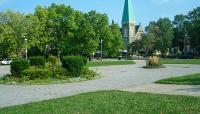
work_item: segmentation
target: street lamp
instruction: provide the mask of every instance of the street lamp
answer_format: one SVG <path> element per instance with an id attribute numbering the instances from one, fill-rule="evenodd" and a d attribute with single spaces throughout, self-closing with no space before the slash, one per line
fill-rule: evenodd
<path id="1" fill-rule="evenodd" d="M 27 38 L 25 38 L 26 51 L 25 54 L 26 52 L 26 61 L 28 57 L 27 56 L 28 51 L 27 48 Z M 25 37 L 25 36 L 24 35 L 24 37 Z"/>
<path id="2" fill-rule="evenodd" d="M 103 56 L 103 40 L 101 38 L 101 63 L 103 60 L 102 61 Z"/>

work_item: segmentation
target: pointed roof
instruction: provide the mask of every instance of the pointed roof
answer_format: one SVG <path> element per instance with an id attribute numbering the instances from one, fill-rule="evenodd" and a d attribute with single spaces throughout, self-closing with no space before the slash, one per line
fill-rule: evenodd
<path id="1" fill-rule="evenodd" d="M 125 0 L 124 9 L 123 13 L 122 24 L 127 23 L 134 23 L 134 15 L 133 11 L 132 0 Z"/>

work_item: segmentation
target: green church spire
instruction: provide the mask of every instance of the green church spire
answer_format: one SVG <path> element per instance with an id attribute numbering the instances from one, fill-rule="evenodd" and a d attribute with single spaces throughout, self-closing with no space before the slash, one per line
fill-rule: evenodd
<path id="1" fill-rule="evenodd" d="M 125 0 L 124 10 L 123 13 L 122 24 L 129 23 L 134 23 L 134 15 L 133 11 L 132 0 Z"/>

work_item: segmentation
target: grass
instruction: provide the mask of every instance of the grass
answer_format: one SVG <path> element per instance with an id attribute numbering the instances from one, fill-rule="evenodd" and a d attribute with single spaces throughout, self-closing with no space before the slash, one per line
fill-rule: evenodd
<path id="1" fill-rule="evenodd" d="M 200 107 L 199 109 L 200 103 L 200 97 L 178 96 L 162 95 L 156 94 L 140 93 L 136 93 L 117 91 L 98 91 L 100 92 L 95 92 L 87 93 L 69 97 L 50 100 L 22 105 L 4 108 L 0 108 L 0 113 L 3 114 L 183 114 L 198 114 L 200 111 Z"/>
<path id="2" fill-rule="evenodd" d="M 161 80 L 160 80 L 155 83 L 162 84 L 170 84 L 185 85 L 200 85 L 200 73 L 196 74 L 186 75 L 181 77 L 177 77 Z"/>
<path id="3" fill-rule="evenodd" d="M 102 66 L 106 66 L 119 65 L 124 65 L 135 64 L 135 62 L 134 61 L 130 61 L 126 60 L 127 61 L 102 61 L 104 62 L 98 61 L 92 61 L 87 63 L 87 67 L 91 67 Z"/>
<path id="4" fill-rule="evenodd" d="M 161 59 L 161 63 L 164 64 L 193 64 L 200 65 L 200 59 Z"/>

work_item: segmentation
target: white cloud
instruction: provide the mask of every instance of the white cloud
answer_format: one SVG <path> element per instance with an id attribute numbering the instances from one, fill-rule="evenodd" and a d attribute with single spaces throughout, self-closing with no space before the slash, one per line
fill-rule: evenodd
<path id="1" fill-rule="evenodd" d="M 160 4 L 173 3 L 180 3 L 182 1 L 180 0 L 152 0 L 153 3 Z"/>

